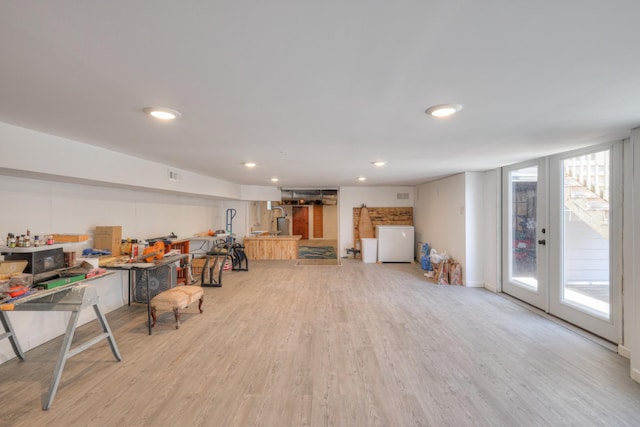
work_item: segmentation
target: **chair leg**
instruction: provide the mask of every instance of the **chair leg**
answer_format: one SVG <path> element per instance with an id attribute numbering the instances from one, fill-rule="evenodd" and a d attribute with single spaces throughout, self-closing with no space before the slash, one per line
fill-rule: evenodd
<path id="1" fill-rule="evenodd" d="M 152 322 L 151 327 L 155 327 L 156 325 L 157 320 L 156 313 L 156 308 L 154 307 L 151 308 L 151 312 Z"/>
<path id="2" fill-rule="evenodd" d="M 177 307 L 175 310 L 174 308 L 174 312 L 176 323 L 176 329 L 179 329 L 180 325 L 180 311 Z"/>
<path id="3" fill-rule="evenodd" d="M 203 304 L 204 294 L 199 300 L 199 308 L 198 306 L 200 313 L 203 313 L 202 304 Z"/>

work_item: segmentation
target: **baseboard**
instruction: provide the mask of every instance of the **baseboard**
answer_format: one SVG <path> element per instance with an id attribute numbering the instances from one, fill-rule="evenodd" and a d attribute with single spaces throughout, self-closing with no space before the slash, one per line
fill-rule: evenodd
<path id="1" fill-rule="evenodd" d="M 485 287 L 483 282 L 476 281 L 472 281 L 470 282 L 466 282 L 466 287 Z"/>
<path id="2" fill-rule="evenodd" d="M 495 285 L 487 284 L 485 283 L 483 287 L 488 290 L 494 293 L 498 293 L 497 287 Z"/>
<path id="3" fill-rule="evenodd" d="M 630 375 L 633 380 L 637 382 L 640 382 L 640 370 L 633 368 L 635 369 L 631 369 L 631 371 Z"/>
<path id="4" fill-rule="evenodd" d="M 622 345 L 618 345 L 618 353 L 619 355 L 628 359 L 630 359 L 631 353 L 630 349 Z"/>

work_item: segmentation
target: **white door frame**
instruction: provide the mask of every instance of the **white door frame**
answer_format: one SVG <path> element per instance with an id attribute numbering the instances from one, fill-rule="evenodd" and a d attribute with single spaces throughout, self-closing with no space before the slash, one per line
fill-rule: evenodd
<path id="1" fill-rule="evenodd" d="M 530 304 L 544 311 L 585 329 L 614 343 L 622 343 L 622 286 L 623 264 L 622 250 L 623 184 L 623 145 L 621 141 L 611 143 L 601 144 L 582 149 L 508 166 L 502 168 L 502 240 L 502 291 Z M 563 190 L 561 185 L 563 178 L 561 164 L 564 159 L 607 149 L 611 149 L 610 222 L 610 318 L 606 320 L 588 313 L 562 302 L 562 232 Z M 510 211 L 511 207 L 509 172 L 531 166 L 538 166 L 538 181 L 536 243 L 545 239 L 546 245 L 537 245 L 537 268 L 538 290 L 534 292 L 510 281 L 512 236 Z M 543 227 L 547 233 L 542 233 Z"/>
<path id="2" fill-rule="evenodd" d="M 554 234 L 555 238 L 549 247 L 549 309 L 550 313 L 587 330 L 614 343 L 620 343 L 622 335 L 622 312 L 621 308 L 622 292 L 622 202 L 623 180 L 622 142 L 617 142 L 597 145 L 553 156 L 549 158 L 550 184 L 550 198 L 549 205 L 551 209 L 549 217 L 551 229 L 556 230 Z M 566 159 L 605 150 L 610 150 L 610 178 L 609 251 L 610 255 L 609 274 L 610 291 L 609 314 L 609 320 L 563 301 L 563 243 L 562 238 L 564 234 L 562 229 L 563 219 L 563 179 L 562 162 Z"/>
<path id="3" fill-rule="evenodd" d="M 547 158 L 542 158 L 503 167 L 502 172 L 502 247 L 503 251 L 502 262 L 502 291 L 547 312 L 548 308 L 547 246 L 538 244 L 538 240 L 548 240 L 548 224 L 547 215 L 548 209 L 546 205 L 548 191 L 547 178 Z M 534 290 L 511 280 L 513 236 L 511 223 L 512 219 L 511 210 L 513 205 L 511 197 L 510 172 L 529 167 L 537 167 L 536 231 L 535 238 L 533 243 L 536 251 L 537 289 Z"/>

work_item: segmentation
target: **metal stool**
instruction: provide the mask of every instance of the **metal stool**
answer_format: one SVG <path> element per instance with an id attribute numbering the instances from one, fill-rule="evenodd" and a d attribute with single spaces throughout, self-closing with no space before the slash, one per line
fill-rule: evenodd
<path id="1" fill-rule="evenodd" d="M 244 246 L 238 243 L 233 243 L 230 247 L 229 251 L 231 256 L 232 262 L 232 271 L 248 271 L 248 259 L 244 251 Z M 242 266 L 244 262 L 244 267 Z"/>
<path id="2" fill-rule="evenodd" d="M 201 271 L 201 286 L 206 287 L 222 287 L 222 275 L 225 263 L 227 259 L 231 259 L 229 252 L 225 249 L 216 249 L 206 253 L 206 259 Z M 210 282 L 204 281 L 207 276 Z"/>

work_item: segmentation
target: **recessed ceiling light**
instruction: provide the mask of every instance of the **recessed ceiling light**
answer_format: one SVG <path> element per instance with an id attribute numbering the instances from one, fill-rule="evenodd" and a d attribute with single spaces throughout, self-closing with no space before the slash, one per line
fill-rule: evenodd
<path id="1" fill-rule="evenodd" d="M 375 161 L 371 163 L 373 164 L 372 165 L 376 166 L 377 167 L 381 167 L 385 165 L 386 163 L 386 161 Z"/>
<path id="2" fill-rule="evenodd" d="M 277 177 L 273 177 L 269 180 L 272 182 L 278 182 L 279 179 Z"/>
<path id="3" fill-rule="evenodd" d="M 441 105 L 436 105 L 428 108 L 425 112 L 427 114 L 437 118 L 441 118 L 450 116 L 456 113 L 462 109 L 462 105 L 458 104 L 439 104 Z"/>
<path id="4" fill-rule="evenodd" d="M 159 107 L 148 107 L 143 109 L 144 112 L 150 115 L 155 118 L 162 120 L 173 120 L 180 117 L 181 113 L 175 110 L 167 108 Z"/>
<path id="5" fill-rule="evenodd" d="M 357 178 L 359 179 L 357 180 L 361 181 L 365 181 L 366 179 L 367 178 L 362 176 Z"/>
<path id="6" fill-rule="evenodd" d="M 249 168 L 252 168 L 257 166 L 257 164 L 253 162 L 245 162 L 244 165 Z"/>

